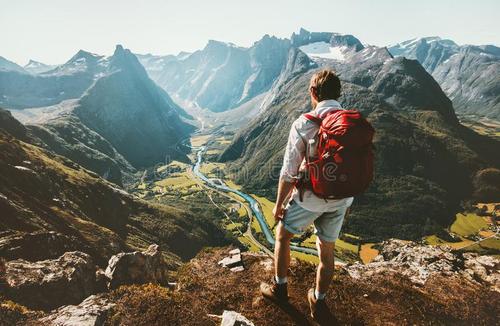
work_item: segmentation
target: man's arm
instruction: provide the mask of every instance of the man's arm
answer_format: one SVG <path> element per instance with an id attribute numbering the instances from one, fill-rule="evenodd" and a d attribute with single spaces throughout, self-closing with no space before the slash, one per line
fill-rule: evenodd
<path id="1" fill-rule="evenodd" d="M 278 187 L 278 192 L 273 214 L 276 221 L 278 221 L 282 219 L 284 212 L 284 205 L 292 190 L 299 176 L 299 169 L 305 155 L 305 145 L 298 131 L 295 122 L 291 128 L 289 135 L 284 157 Z"/>
<path id="2" fill-rule="evenodd" d="M 280 178 L 278 186 L 278 192 L 276 201 L 275 206 L 273 210 L 273 214 L 276 221 L 278 221 L 282 219 L 284 212 L 284 205 L 285 201 L 289 196 L 295 184 L 295 182 L 291 182 L 284 179 L 285 178 Z"/>

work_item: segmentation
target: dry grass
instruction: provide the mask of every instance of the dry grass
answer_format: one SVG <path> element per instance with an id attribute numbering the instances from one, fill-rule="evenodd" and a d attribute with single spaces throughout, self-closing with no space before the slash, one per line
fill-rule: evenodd
<path id="1" fill-rule="evenodd" d="M 273 274 L 269 258 L 252 255 L 244 255 L 245 272 L 233 273 L 218 266 L 216 262 L 227 254 L 229 248 L 224 249 L 205 251 L 179 271 L 178 279 L 180 287 L 180 291 L 172 292 L 152 285 L 128 287 L 119 290 L 114 294 L 118 304 L 111 319 L 114 325 L 214 325 L 218 322 L 210 318 L 208 314 L 220 315 L 225 310 L 236 310 L 258 325 L 280 325 L 311 324 L 305 293 L 313 284 L 316 266 L 295 260 L 292 265 L 293 273 L 290 277 L 290 305 L 285 310 L 263 300 L 259 292 L 259 284 L 270 279 Z M 494 325 L 498 320 L 500 294 L 481 286 L 456 277 L 431 277 L 423 287 L 416 287 L 406 278 L 391 274 L 375 275 L 368 280 L 360 281 L 353 280 L 341 270 L 337 270 L 332 287 L 327 296 L 327 302 L 341 325 L 406 325 L 413 324 Z"/>
<path id="2" fill-rule="evenodd" d="M 206 144 L 209 139 L 210 139 L 211 135 L 200 135 L 198 136 L 192 137 L 190 141 L 191 141 L 191 146 L 196 147 L 201 146 Z"/>

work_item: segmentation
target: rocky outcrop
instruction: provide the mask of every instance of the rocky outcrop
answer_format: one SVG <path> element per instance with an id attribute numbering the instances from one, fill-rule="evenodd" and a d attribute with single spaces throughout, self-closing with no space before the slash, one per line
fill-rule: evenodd
<path id="1" fill-rule="evenodd" d="M 472 282 L 477 283 L 491 287 L 495 291 L 500 292 L 500 260 L 492 256 L 483 256 L 473 253 L 462 253 L 458 251 L 453 251 L 448 247 L 425 246 L 412 242 L 392 239 L 382 243 L 382 249 L 379 256 L 376 257 L 372 263 L 365 265 L 358 263 L 345 267 L 349 275 L 355 279 L 368 279 L 376 274 L 393 273 L 397 273 L 406 276 L 414 283 L 420 285 L 424 285 L 431 276 L 457 276 L 465 278 Z"/>
<path id="2" fill-rule="evenodd" d="M 53 231 L 45 232 L 42 231 L 29 233 L 17 232 L 7 232 L 0 233 L 0 256 L 8 260 L 23 259 L 30 261 L 37 261 L 47 259 L 55 259 L 69 251 L 82 250 L 87 246 L 74 237 L 67 236 Z"/>
<path id="3" fill-rule="evenodd" d="M 110 310 L 114 305 L 103 295 L 92 295 L 79 304 L 77 305 L 71 305 L 65 306 L 53 311 L 48 315 L 38 320 L 38 322 L 44 325 L 71 326 L 75 325 L 82 326 L 96 326 L 103 325 L 107 317 Z"/>
<path id="4" fill-rule="evenodd" d="M 67 252 L 57 259 L 32 262 L 21 259 L 10 261 L 5 264 L 5 292 L 6 296 L 19 303 L 33 309 L 41 309 L 46 310 L 53 309 L 65 304 L 77 304 L 90 295 L 96 290 L 96 267 L 91 257 L 84 253 L 75 251 L 73 252 Z"/>
<path id="5" fill-rule="evenodd" d="M 168 277 L 167 273 L 168 269 L 165 265 L 157 245 L 151 245 L 147 250 L 142 252 L 138 251 L 127 253 L 120 253 L 111 257 L 111 258 L 105 272 L 106 277 L 109 279 L 108 288 L 113 289 L 121 285 L 130 284 L 140 284 L 149 283 L 168 284 Z"/>

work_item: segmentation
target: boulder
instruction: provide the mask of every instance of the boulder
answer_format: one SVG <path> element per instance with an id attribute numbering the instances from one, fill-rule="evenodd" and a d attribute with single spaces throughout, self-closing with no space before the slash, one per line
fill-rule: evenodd
<path id="1" fill-rule="evenodd" d="M 53 311 L 48 315 L 38 320 L 39 323 L 43 325 L 72 326 L 76 325 L 81 326 L 98 326 L 103 325 L 111 308 L 113 308 L 115 304 L 111 303 L 103 294 L 99 295 L 92 295 L 79 304 L 77 305 L 70 305 L 61 307 L 58 309 Z"/>
<path id="2" fill-rule="evenodd" d="M 105 275 L 109 279 L 108 288 L 113 289 L 121 285 L 130 284 L 140 284 L 149 283 L 168 284 L 168 269 L 162 257 L 157 245 L 153 244 L 145 251 L 141 252 L 139 251 L 127 253 L 120 253 L 111 257 L 109 261 L 108 266 L 105 271 Z"/>
<path id="3" fill-rule="evenodd" d="M 76 251 L 74 252 L 67 252 L 57 259 L 31 262 L 21 259 L 10 261 L 5 263 L 5 280 L 4 289 L 7 297 L 14 301 L 33 309 L 37 309 L 50 310 L 66 304 L 78 304 L 85 298 L 94 293 L 96 286 L 96 267 L 91 257 L 84 253 Z"/>
<path id="4" fill-rule="evenodd" d="M 229 311 L 225 310 L 223 313 L 222 317 L 221 326 L 254 326 L 254 324 L 242 315 L 237 312 L 233 311 Z"/>

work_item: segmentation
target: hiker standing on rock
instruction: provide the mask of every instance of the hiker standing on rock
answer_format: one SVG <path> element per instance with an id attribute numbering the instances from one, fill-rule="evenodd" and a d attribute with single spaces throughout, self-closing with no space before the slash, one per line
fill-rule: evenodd
<path id="1" fill-rule="evenodd" d="M 277 198 L 273 212 L 277 224 L 275 248 L 275 276 L 270 284 L 261 283 L 261 292 L 264 297 L 278 303 L 283 303 L 288 301 L 287 274 L 290 262 L 290 242 L 293 236 L 302 233 L 313 223 L 315 228 L 317 250 L 320 262 L 318 266 L 315 287 L 310 289 L 307 295 L 313 319 L 321 323 L 328 323 L 331 319 L 331 314 L 324 300 L 334 274 L 334 254 L 335 242 L 338 237 L 345 217 L 353 201 L 353 197 L 366 189 L 373 176 L 373 162 L 372 141 L 374 130 L 358 111 L 343 109 L 337 100 L 340 96 L 341 84 L 337 75 L 332 70 L 322 70 L 312 76 L 309 91 L 313 110 L 300 116 L 292 125 L 289 135 L 280 176 Z"/>

